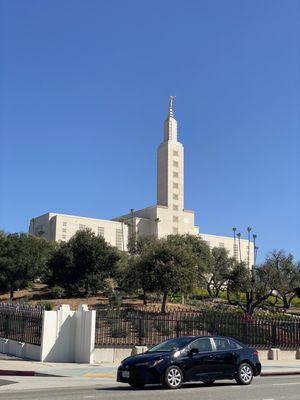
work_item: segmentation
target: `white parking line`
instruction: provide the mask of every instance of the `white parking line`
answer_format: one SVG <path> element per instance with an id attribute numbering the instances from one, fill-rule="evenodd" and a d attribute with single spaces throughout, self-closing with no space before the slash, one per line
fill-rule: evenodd
<path id="1" fill-rule="evenodd" d="M 291 382 L 287 383 L 279 383 L 271 384 L 274 386 L 279 386 L 294 385 L 300 385 L 300 382 Z"/>

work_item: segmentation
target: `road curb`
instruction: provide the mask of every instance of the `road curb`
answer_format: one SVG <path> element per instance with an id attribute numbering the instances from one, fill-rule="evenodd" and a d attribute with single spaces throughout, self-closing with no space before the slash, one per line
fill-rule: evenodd
<path id="1" fill-rule="evenodd" d="M 31 371 L 13 370 L 0 370 L 0 376 L 35 376 L 35 371 Z"/>
<path id="2" fill-rule="evenodd" d="M 260 374 L 261 377 L 276 376 L 293 375 L 300 375 L 300 371 L 298 370 L 296 371 L 280 371 L 268 372 L 264 372 Z"/>
<path id="3" fill-rule="evenodd" d="M 34 371 L 30 371 L 14 370 L 0 370 L 0 376 L 27 376 L 46 377 L 64 377 L 63 375 L 59 375 L 43 373 L 38 372 Z"/>

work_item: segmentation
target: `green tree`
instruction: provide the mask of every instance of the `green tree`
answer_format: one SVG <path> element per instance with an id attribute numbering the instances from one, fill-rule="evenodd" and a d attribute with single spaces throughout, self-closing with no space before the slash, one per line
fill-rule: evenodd
<path id="1" fill-rule="evenodd" d="M 204 240 L 197 236 L 189 234 L 181 235 L 178 234 L 174 235 L 169 235 L 166 240 L 176 246 L 180 246 L 184 248 L 190 255 L 193 258 L 197 276 L 199 280 L 202 280 L 202 276 L 210 271 L 211 257 L 210 248 Z"/>
<path id="2" fill-rule="evenodd" d="M 115 277 L 117 272 L 118 264 L 122 258 L 121 253 L 114 247 L 106 243 L 102 236 L 96 236 L 92 231 L 87 229 L 87 230 L 78 231 L 67 243 L 63 243 L 53 256 L 49 262 L 49 268 L 51 272 L 49 279 L 50 285 L 58 285 L 70 292 L 78 293 L 84 291 L 85 295 L 89 296 L 96 293 L 103 288 L 103 279 Z"/>
<path id="3" fill-rule="evenodd" d="M 229 304 L 238 306 L 246 313 L 244 314 L 252 315 L 254 311 L 258 307 L 271 296 L 274 286 L 274 276 L 269 274 L 264 267 L 249 269 L 246 264 L 242 262 L 235 265 L 228 275 L 227 290 L 227 299 Z"/>
<path id="4" fill-rule="evenodd" d="M 158 239 L 154 236 L 146 236 L 142 235 L 144 236 L 140 236 L 136 239 L 133 237 L 129 240 L 128 247 L 129 256 L 127 260 L 127 265 L 123 264 L 125 267 L 122 272 L 123 272 L 119 279 L 121 287 L 128 293 L 134 293 L 142 289 L 143 303 L 146 307 L 147 303 L 147 293 L 141 282 L 142 273 L 140 273 L 140 256 L 143 251 L 148 247 L 155 243 Z"/>
<path id="5" fill-rule="evenodd" d="M 209 267 L 209 273 L 202 273 L 202 278 L 206 285 L 206 288 L 211 298 L 218 298 L 221 288 L 225 286 L 228 276 L 234 265 L 234 259 L 228 256 L 229 252 L 224 248 L 218 247 L 212 248 Z"/>
<path id="6" fill-rule="evenodd" d="M 140 255 L 143 250 L 148 246 L 154 243 L 157 239 L 155 236 L 147 236 L 141 235 L 143 236 L 139 236 L 135 241 L 135 238 L 131 237 L 128 242 L 128 253 L 131 255 Z"/>
<path id="7" fill-rule="evenodd" d="M 281 300 L 283 309 L 289 309 L 293 299 L 298 295 L 296 290 L 300 285 L 300 269 L 299 265 L 295 262 L 292 254 L 285 255 L 284 251 L 280 250 L 281 251 L 273 251 L 267 258 L 262 267 L 268 272 L 268 274 L 273 276 L 274 284 L 273 290 L 273 295 L 275 295 L 276 300 L 275 305 L 278 306 L 278 299 Z"/>
<path id="8" fill-rule="evenodd" d="M 143 250 L 137 263 L 137 267 L 140 283 L 144 291 L 155 292 L 162 294 L 163 296 L 161 311 L 163 314 L 166 309 L 167 297 L 170 292 L 177 293 L 181 293 L 185 294 L 191 291 L 195 282 L 195 261 L 193 255 L 188 247 L 182 245 L 178 245 L 168 238 L 164 238 L 154 242 Z"/>
<path id="9" fill-rule="evenodd" d="M 45 274 L 47 262 L 53 249 L 52 245 L 42 238 L 38 238 L 22 233 L 6 234 L 3 232 L 0 233 L 0 290 L 3 292 L 10 292 L 10 299 L 13 299 L 15 289 L 16 290 L 26 288 L 31 283 Z"/>

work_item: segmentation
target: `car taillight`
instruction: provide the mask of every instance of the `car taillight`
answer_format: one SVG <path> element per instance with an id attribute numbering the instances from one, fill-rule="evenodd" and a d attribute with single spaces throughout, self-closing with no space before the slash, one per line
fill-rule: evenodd
<path id="1" fill-rule="evenodd" d="M 258 355 L 258 351 L 256 350 L 252 353 L 254 354 L 252 355 L 257 357 Z"/>

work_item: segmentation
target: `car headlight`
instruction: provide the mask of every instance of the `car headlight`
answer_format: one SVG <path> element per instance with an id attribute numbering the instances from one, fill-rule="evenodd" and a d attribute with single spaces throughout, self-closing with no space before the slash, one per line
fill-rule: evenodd
<path id="1" fill-rule="evenodd" d="M 139 363 L 136 363 L 135 366 L 150 366 L 151 364 L 151 362 L 143 362 Z"/>
<path id="2" fill-rule="evenodd" d="M 153 367 L 158 365 L 163 361 L 165 360 L 163 359 L 159 359 L 154 361 L 152 367 L 153 365 Z"/>
<path id="3" fill-rule="evenodd" d="M 164 359 L 158 359 L 158 360 L 147 362 L 143 362 L 135 364 L 135 366 L 145 366 L 152 367 L 156 366 L 161 363 Z"/>

